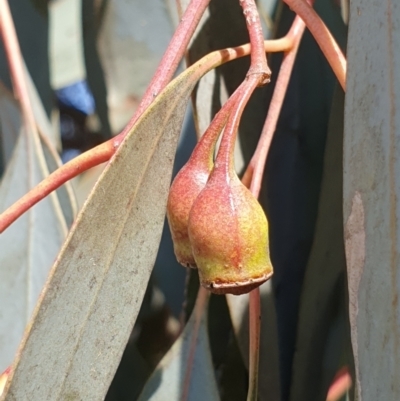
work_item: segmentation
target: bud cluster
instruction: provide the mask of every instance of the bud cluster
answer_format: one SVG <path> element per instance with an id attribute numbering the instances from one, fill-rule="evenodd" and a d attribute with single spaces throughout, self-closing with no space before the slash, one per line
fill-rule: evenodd
<path id="1" fill-rule="evenodd" d="M 249 292 L 272 276 L 272 267 L 269 255 L 268 240 L 268 223 L 262 207 L 248 189 L 241 183 L 233 167 L 233 154 L 228 158 L 218 155 L 214 165 L 213 158 L 216 141 L 222 129 L 221 126 L 212 132 L 206 132 L 195 148 L 190 159 L 177 175 L 171 186 L 167 207 L 167 216 L 173 240 L 175 254 L 179 263 L 187 267 L 198 268 L 201 284 L 212 292 L 219 294 L 229 293 L 238 295 Z"/>

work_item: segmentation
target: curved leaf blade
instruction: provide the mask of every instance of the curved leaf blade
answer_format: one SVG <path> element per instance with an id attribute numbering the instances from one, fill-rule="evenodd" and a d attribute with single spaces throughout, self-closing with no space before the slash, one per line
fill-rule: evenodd
<path id="1" fill-rule="evenodd" d="M 71 184 L 67 183 L 43 202 L 32 209 L 5 233 L 0 236 L 0 304 L 4 306 L 0 311 L 0 370 L 11 364 L 26 326 L 45 282 L 49 270 L 67 234 L 67 227 L 71 225 L 76 213 L 76 204 Z M 34 84 L 28 71 L 24 65 L 25 78 L 38 131 L 32 131 L 23 126 L 20 107 L 9 91 L 0 85 L 0 120 L 2 137 L 6 156 L 12 156 L 0 188 L 0 211 L 4 209 L 27 192 L 61 164 L 59 157 L 53 147 L 55 139 L 54 134 Z"/>
<path id="2" fill-rule="evenodd" d="M 158 401 L 171 400 L 194 401 L 219 401 L 217 384 L 215 379 L 207 328 L 207 313 L 203 310 L 207 306 L 206 299 L 208 295 L 203 288 L 199 293 L 194 310 L 182 333 L 154 371 L 139 397 L 138 401 Z"/>
<path id="3" fill-rule="evenodd" d="M 175 149 L 187 101 L 199 75 L 181 74 L 155 101 L 139 120 L 106 168 L 82 210 L 52 270 L 36 311 L 34 319 L 26 335 L 13 371 L 13 377 L 5 391 L 5 400 L 18 400 L 29 394 L 32 401 L 71 399 L 98 400 L 103 399 L 114 374 L 138 312 L 156 255 L 164 219 L 166 202 Z"/>
<path id="4" fill-rule="evenodd" d="M 352 342 L 356 374 L 356 400 L 363 401 L 400 399 L 400 326 L 399 231 L 400 184 L 399 180 L 400 96 L 400 3 L 396 1 L 377 3 L 371 0 L 352 0 L 350 4 L 349 38 L 347 51 L 348 59 L 347 87 L 345 104 L 343 209 L 345 234 L 345 244 L 349 290 L 349 310 Z"/>
<path id="5" fill-rule="evenodd" d="M 343 159 L 343 125 L 344 93 L 338 87 L 334 95 L 327 137 L 318 213 L 313 244 L 306 270 L 300 302 L 296 349 L 293 364 L 293 371 L 291 391 L 291 400 L 306 399 L 324 400 L 336 373 L 345 365 L 352 367 L 352 362 L 347 303 L 346 274 L 346 266 L 343 231 L 343 175 L 342 171 Z"/>
<path id="6" fill-rule="evenodd" d="M 4 233 L 0 237 L 0 303 L 2 307 L 0 311 L 0 370 L 5 369 L 13 360 L 24 331 L 46 279 L 49 269 L 57 254 L 67 233 L 67 226 L 56 194 L 52 194 L 48 199 L 33 208 Z M 3 210 L 23 195 L 48 175 L 48 170 L 43 155 L 43 151 L 37 133 L 33 131 L 27 131 L 25 127 L 21 127 L 19 138 L 15 147 L 13 155 L 0 186 L 0 210 Z"/>

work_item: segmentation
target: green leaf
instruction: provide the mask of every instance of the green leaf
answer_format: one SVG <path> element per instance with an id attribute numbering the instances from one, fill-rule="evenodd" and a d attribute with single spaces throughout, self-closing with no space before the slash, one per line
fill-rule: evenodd
<path id="1" fill-rule="evenodd" d="M 35 313 L 34 318 L 27 331 L 14 368 L 13 379 L 6 389 L 6 400 L 23 399 L 29 392 L 31 401 L 77 399 L 82 400 L 103 400 L 108 389 L 137 316 L 156 255 L 164 219 L 166 202 L 175 150 L 187 102 L 194 85 L 204 70 L 196 66 L 173 81 L 144 113 L 105 169 L 78 217 L 51 272 Z"/>
<path id="2" fill-rule="evenodd" d="M 207 330 L 207 315 L 205 311 L 206 304 L 199 302 L 201 295 L 197 299 L 195 308 L 191 316 L 182 333 L 172 347 L 164 357 L 151 376 L 138 400 L 141 401 L 158 401 L 171 400 L 194 401 L 215 401 L 219 400 L 217 385 L 215 379 Z M 203 298 L 205 290 L 202 289 Z"/>

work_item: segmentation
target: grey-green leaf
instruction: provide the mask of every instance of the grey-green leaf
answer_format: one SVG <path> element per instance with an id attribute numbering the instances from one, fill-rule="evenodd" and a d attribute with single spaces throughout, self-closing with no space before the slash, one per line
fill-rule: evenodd
<path id="1" fill-rule="evenodd" d="M 388 400 L 400 400 L 400 306 L 399 302 L 400 292 L 399 270 L 400 264 L 399 226 L 400 196 L 399 174 L 400 166 L 400 3 L 396 1 L 377 2 L 372 0 L 351 0 L 350 5 L 347 88 L 345 105 L 344 154 L 344 219 L 349 288 L 349 309 L 352 341 L 356 371 L 357 401 Z"/>
<path id="2" fill-rule="evenodd" d="M 122 144 L 103 173 L 77 219 L 73 228 L 52 270 L 15 364 L 12 380 L 5 389 L 5 401 L 22 400 L 28 393 L 30 401 L 57 400 L 102 400 L 110 384 L 135 321 L 156 255 L 164 219 L 166 202 L 175 150 L 187 102 L 198 77 L 187 74 L 178 78 L 156 100 L 144 114 Z"/>
<path id="3" fill-rule="evenodd" d="M 293 363 L 293 371 L 291 391 L 291 400 L 308 399 L 325 399 L 329 388 L 336 373 L 346 365 L 353 370 L 348 317 L 346 267 L 343 231 L 343 175 L 342 171 L 343 155 L 343 124 L 344 94 L 341 89 L 337 88 L 333 101 L 327 138 L 320 198 L 313 244 L 306 270 L 302 291 L 298 321 L 296 350 Z"/>
<path id="4" fill-rule="evenodd" d="M 219 401 L 219 396 L 212 361 L 207 329 L 207 315 L 205 312 L 201 314 L 197 313 L 199 297 L 196 306 L 184 330 L 172 347 L 164 357 L 155 370 L 144 388 L 138 401 L 160 401 L 171 400 L 194 401 Z"/>
<path id="5" fill-rule="evenodd" d="M 33 208 L 0 236 L 0 371 L 4 369 L 11 364 L 27 323 L 46 279 L 49 269 L 55 258 L 67 233 L 67 226 L 56 194 L 53 194 Z M 38 134 L 34 131 L 27 131 L 23 125 L 20 129 L 20 135 L 11 160 L 1 183 L 0 192 L 0 207 L 1 211 L 17 200 L 31 188 L 47 176 L 48 172 Z"/>

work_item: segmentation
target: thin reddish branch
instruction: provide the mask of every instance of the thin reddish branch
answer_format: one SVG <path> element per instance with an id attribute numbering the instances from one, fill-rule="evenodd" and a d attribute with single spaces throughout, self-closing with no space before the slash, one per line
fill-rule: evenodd
<path id="1" fill-rule="evenodd" d="M 13 204 L 0 215 L 0 234 L 23 214 L 38 202 L 72 178 L 93 167 L 109 160 L 116 150 L 111 141 L 107 141 L 88 152 L 86 152 L 60 167 L 42 181 L 16 202 Z"/>
<path id="2" fill-rule="evenodd" d="M 257 7 L 254 0 L 239 0 L 239 1 L 244 13 L 247 27 L 249 34 L 251 46 L 251 65 L 247 75 L 257 75 L 259 78 L 259 85 L 263 85 L 270 82 L 271 72 L 268 66 L 264 49 L 264 38 L 260 19 Z"/>
<path id="3" fill-rule="evenodd" d="M 256 87 L 270 82 L 271 73 L 268 67 L 265 54 L 263 34 L 257 8 L 254 0 L 239 0 L 245 16 L 250 38 L 251 48 L 251 64 L 246 79 L 238 90 L 239 98 L 236 104 L 234 105 L 227 123 L 216 159 L 214 169 L 223 169 L 227 177 L 234 171 L 234 149 L 238 128 L 241 118 L 244 109 Z M 249 320 L 250 324 L 249 329 L 250 333 L 249 354 L 249 387 L 247 397 L 247 401 L 257 401 L 258 391 L 258 380 L 260 337 L 260 296 L 259 289 L 257 288 L 249 293 Z"/>
<path id="4" fill-rule="evenodd" d="M 213 119 L 204 134 L 199 140 L 190 157 L 190 160 L 195 163 L 200 163 L 204 159 L 204 155 L 208 155 L 211 159 L 206 161 L 211 167 L 214 163 L 213 153 L 218 139 L 222 131 L 225 126 L 230 115 L 241 94 L 241 85 L 229 98 Z"/>
<path id="5" fill-rule="evenodd" d="M 66 182 L 82 173 L 90 168 L 107 161 L 112 157 L 118 147 L 120 142 L 116 142 L 112 139 L 80 155 L 61 167 L 52 174 L 47 177 L 40 183 L 7 209 L 0 216 L 0 234 L 18 218 L 38 202 L 43 199 Z M 200 70 L 199 76 L 203 75 L 210 70 L 219 66 L 226 62 L 248 55 L 250 52 L 250 45 L 247 44 L 236 48 L 226 49 L 213 52 L 204 57 L 190 68 Z M 289 49 L 293 43 L 291 37 L 286 37 L 276 40 L 264 41 L 265 51 L 272 52 L 283 51 Z"/>
<path id="6" fill-rule="evenodd" d="M 255 153 L 247 169 L 242 181 L 245 185 L 249 186 L 253 195 L 258 198 L 261 186 L 261 180 L 265 165 L 266 158 L 285 95 L 300 41 L 305 28 L 304 23 L 297 15 L 287 36 L 293 38 L 293 47 L 284 54 L 284 59 L 282 63 L 264 127 Z M 250 338 L 249 349 L 249 389 L 247 397 L 247 401 L 257 401 L 258 397 L 258 377 L 261 323 L 261 315 L 260 294 L 259 287 L 249 293 L 249 334 Z"/>
<path id="7" fill-rule="evenodd" d="M 346 90 L 346 74 L 347 62 L 340 48 L 327 27 L 312 7 L 304 0 L 283 0 L 295 13 L 301 17 L 317 42 L 325 56 L 337 78 L 344 91 Z"/>
<path id="8" fill-rule="evenodd" d="M 238 89 L 238 98 L 236 103 L 233 107 L 223 134 L 219 150 L 215 162 L 215 169 L 223 168 L 228 173 L 234 169 L 234 156 L 233 158 L 234 149 L 238 128 L 242 114 L 246 105 L 254 90 L 259 84 L 259 75 L 249 75 Z"/>
<path id="9" fill-rule="evenodd" d="M 247 399 L 247 401 L 257 401 L 258 397 L 258 380 L 259 358 L 260 341 L 261 319 L 260 291 L 258 287 L 249 293 L 249 389 Z"/>
<path id="10" fill-rule="evenodd" d="M 264 171 L 266 160 L 282 107 L 285 96 L 300 42 L 305 26 L 303 21 L 297 16 L 294 21 L 288 35 L 293 35 L 294 39 L 294 46 L 290 51 L 285 52 L 270 105 L 265 123 L 255 152 L 246 170 L 243 181 L 248 184 L 251 180 L 250 189 L 257 198 L 260 191 L 262 178 Z"/>

